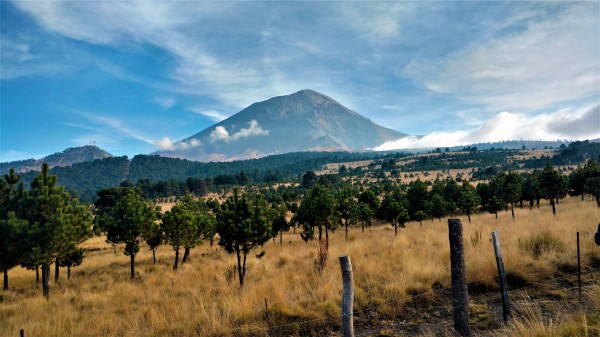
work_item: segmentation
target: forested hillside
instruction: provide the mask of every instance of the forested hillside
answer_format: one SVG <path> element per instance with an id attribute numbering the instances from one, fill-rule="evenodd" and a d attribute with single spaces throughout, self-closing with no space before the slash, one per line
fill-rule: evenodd
<path id="1" fill-rule="evenodd" d="M 85 162 L 66 167 L 55 167 L 50 170 L 50 173 L 59 177 L 59 184 L 63 186 L 73 194 L 79 197 L 82 202 L 91 202 L 95 197 L 97 191 L 103 188 L 120 184 L 123 179 L 128 160 L 126 156 L 121 157 L 111 157 L 100 160 L 96 160 L 89 162 Z M 27 188 L 39 172 L 30 171 L 22 176 L 22 181 Z"/>
<path id="2" fill-rule="evenodd" d="M 309 171 L 319 171 L 328 163 L 345 163 L 372 160 L 371 164 L 348 169 L 344 166 L 345 174 L 363 174 L 367 172 L 380 175 L 387 171 L 397 175 L 399 171 L 409 172 L 457 169 L 472 169 L 474 179 L 489 179 L 501 171 L 542 168 L 548 163 L 556 166 L 567 165 L 574 167 L 590 159 L 598 160 L 600 155 L 600 143 L 592 143 L 588 141 L 578 141 L 561 147 L 553 152 L 549 150 L 539 157 L 533 157 L 529 155 L 530 150 L 513 150 L 494 148 L 482 151 L 474 147 L 468 147 L 456 152 L 438 149 L 419 155 L 411 155 L 395 152 L 362 152 L 358 153 L 342 152 L 302 152 L 268 156 L 263 158 L 228 162 L 199 162 L 153 155 L 137 155 L 129 161 L 126 157 L 114 157 L 76 164 L 68 167 L 56 167 L 50 170 L 50 174 L 58 175 L 60 184 L 77 196 L 84 202 L 91 202 L 95 200 L 97 191 L 103 188 L 115 186 L 127 181 L 132 185 L 139 185 L 147 198 L 164 197 L 188 193 L 202 194 L 212 191 L 214 187 L 296 181 L 303 174 Z M 22 180 L 27 187 L 37 173 L 31 172 L 23 175 Z"/>
<path id="3" fill-rule="evenodd" d="M 77 164 L 67 167 L 56 167 L 50 170 L 50 173 L 59 177 L 59 183 L 77 196 L 84 202 L 91 202 L 95 200 L 97 191 L 103 188 L 120 185 L 125 179 L 135 184 L 139 182 L 146 184 L 163 182 L 160 186 L 186 186 L 186 180 L 191 177 L 202 179 L 215 179 L 217 184 L 239 184 L 237 177 L 243 172 L 249 181 L 258 183 L 283 181 L 296 178 L 307 171 L 317 170 L 327 163 L 346 162 L 377 158 L 383 155 L 372 152 L 359 153 L 337 152 L 301 152 L 270 156 L 258 159 L 227 162 L 213 162 L 205 163 L 173 158 L 157 156 L 139 155 L 128 161 L 127 157 L 116 157 Z M 22 181 L 27 188 L 37 173 L 32 171 L 23 175 Z M 170 193 L 174 188 L 161 188 L 166 193 Z"/>
<path id="4" fill-rule="evenodd" d="M 157 156 L 140 155 L 133 157 L 128 178 L 127 179 L 135 183 L 141 179 L 148 179 L 155 181 L 173 179 L 184 180 L 189 177 L 201 177 L 212 178 L 221 175 L 230 175 L 244 172 L 252 177 L 254 181 L 260 182 L 265 181 L 276 181 L 293 177 L 310 170 L 315 170 L 327 163 L 353 161 L 376 158 L 382 155 L 374 152 L 355 153 L 345 152 L 297 152 L 287 154 L 268 156 L 263 158 L 228 162 L 198 162 L 180 159 Z"/>

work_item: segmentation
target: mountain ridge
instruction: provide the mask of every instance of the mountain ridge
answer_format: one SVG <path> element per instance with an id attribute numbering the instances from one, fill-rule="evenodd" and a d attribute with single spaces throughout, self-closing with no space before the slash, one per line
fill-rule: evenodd
<path id="1" fill-rule="evenodd" d="M 407 135 L 379 125 L 356 112 L 345 107 L 330 97 L 312 90 L 305 89 L 289 95 L 277 96 L 251 105 L 226 119 L 176 143 L 174 149 L 158 151 L 154 153 L 164 156 L 203 161 L 224 161 L 255 158 L 276 154 L 307 151 L 361 151 L 373 148 L 387 141 L 401 138 Z"/>
<path id="2" fill-rule="evenodd" d="M 44 157 L 40 159 L 28 159 L 16 161 L 0 163 L 0 173 L 8 172 L 11 168 L 20 173 L 25 173 L 31 171 L 40 171 L 43 163 L 48 163 L 50 168 L 57 167 L 64 167 L 79 163 L 112 157 L 112 154 L 105 151 L 94 145 L 85 145 L 78 147 L 71 147 L 64 150 Z"/>

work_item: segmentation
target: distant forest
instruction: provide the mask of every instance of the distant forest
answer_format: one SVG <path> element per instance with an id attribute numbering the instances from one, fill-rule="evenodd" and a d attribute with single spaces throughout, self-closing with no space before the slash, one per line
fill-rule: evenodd
<path id="1" fill-rule="evenodd" d="M 269 156 L 263 158 L 228 162 L 199 162 L 153 155 L 137 155 L 129 161 L 126 156 L 109 158 L 76 164 L 69 167 L 54 167 L 49 173 L 58 176 L 59 183 L 78 197 L 83 202 L 93 202 L 96 198 L 96 193 L 101 189 L 127 183 L 157 186 L 158 192 L 147 196 L 151 197 L 172 195 L 180 193 L 170 193 L 180 190 L 180 186 L 185 186 L 189 177 L 198 180 L 208 180 L 210 186 L 221 185 L 242 185 L 250 182 L 258 184 L 295 180 L 303 173 L 321 169 L 325 164 L 373 159 L 382 157 L 381 153 L 317 152 L 300 152 Z M 27 188 L 39 172 L 31 171 L 23 175 L 22 181 Z"/>
<path id="2" fill-rule="evenodd" d="M 542 168 L 548 163 L 555 165 L 581 165 L 588 159 L 600 160 L 600 143 L 592 143 L 588 141 L 576 141 L 567 146 L 562 145 L 552 157 L 544 156 L 540 158 L 517 161 L 508 158 L 520 154 L 521 150 L 495 149 L 478 150 L 474 147 L 467 147 L 458 152 L 448 152 L 438 149 L 431 151 L 432 156 L 422 156 L 414 162 L 396 167 L 396 161 L 411 155 L 402 153 L 363 152 L 359 153 L 341 152 L 302 152 L 268 156 L 263 158 L 228 162 L 210 162 L 206 163 L 151 155 L 137 155 L 130 160 L 126 157 L 114 157 L 76 164 L 69 167 L 56 167 L 50 170 L 51 174 L 58 176 L 59 184 L 63 186 L 83 202 L 95 202 L 97 192 L 104 188 L 121 185 L 138 185 L 146 198 L 154 198 L 185 194 L 189 192 L 199 195 L 229 186 L 253 184 L 267 184 L 279 182 L 299 181 L 305 172 L 320 170 L 327 163 L 340 163 L 365 160 L 375 160 L 366 170 L 399 170 L 407 172 L 416 171 L 474 168 L 474 179 L 484 179 L 494 176 L 497 172 L 522 168 L 532 169 Z M 23 175 L 22 181 L 27 188 L 38 173 L 32 171 Z"/>

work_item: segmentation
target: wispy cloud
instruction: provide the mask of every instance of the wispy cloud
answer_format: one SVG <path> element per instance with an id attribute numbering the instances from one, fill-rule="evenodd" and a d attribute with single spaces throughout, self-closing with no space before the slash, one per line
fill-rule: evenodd
<path id="1" fill-rule="evenodd" d="M 369 2 L 371 3 L 346 3 L 341 5 L 340 18 L 343 22 L 349 26 L 362 37 L 375 44 L 387 43 L 392 41 L 397 38 L 400 33 L 401 27 L 401 19 L 404 14 L 409 11 L 409 7 L 408 3 Z"/>
<path id="2" fill-rule="evenodd" d="M 52 1 L 18 1 L 8 5 L 14 13 L 26 15 L 29 29 L 2 30 L 2 79 L 77 70 L 115 80 L 124 87 L 154 89 L 143 99 L 168 109 L 181 125 L 196 120 L 177 108 L 191 106 L 188 110 L 218 122 L 254 102 L 308 88 L 322 92 L 378 123 L 409 133 L 422 134 L 433 130 L 466 128 L 465 135 L 455 135 L 469 140 L 478 128 L 504 111 L 523 116 L 597 102 L 600 77 L 598 26 L 598 2 L 534 3 L 481 3 L 341 2 L 151 2 L 135 0 L 126 2 Z M 131 139 L 164 148 L 174 147 L 175 132 L 164 138 L 158 122 L 150 123 L 156 129 L 143 131 L 130 112 L 115 122 L 96 120 L 88 134 Z M 247 135 L 224 129 L 214 129 L 215 141 L 233 141 Z M 144 62 L 153 63 L 157 60 L 162 64 L 148 77 Z M 553 135 L 567 131 L 551 129 Z M 124 102 L 133 107 L 136 102 Z"/>
<path id="3" fill-rule="evenodd" d="M 264 135 L 268 135 L 270 131 L 262 129 L 257 121 L 251 120 L 249 123 L 249 127 L 240 129 L 239 131 L 230 135 L 226 128 L 222 126 L 217 126 L 214 131 L 211 132 L 210 136 L 211 142 L 215 143 L 220 141 L 225 142 L 235 141 L 242 138 L 246 138 L 252 136 Z"/>
<path id="4" fill-rule="evenodd" d="M 176 100 L 172 97 L 155 97 L 153 101 L 160 106 L 166 109 L 173 107 L 176 103 Z"/>
<path id="5" fill-rule="evenodd" d="M 501 112 L 492 118 L 483 122 L 478 128 L 465 131 L 443 132 L 434 132 L 422 137 L 411 136 L 385 143 L 374 149 L 380 151 L 398 149 L 421 148 L 428 148 L 444 146 L 457 146 L 483 142 L 494 142 L 506 140 L 524 139 L 531 140 L 572 139 L 591 139 L 600 138 L 600 105 L 581 111 L 574 111 L 570 109 L 564 109 L 548 114 L 540 114 L 532 117 L 522 113 L 506 112 Z"/>
<path id="6" fill-rule="evenodd" d="M 118 136 L 138 140 L 150 144 L 154 144 L 153 140 L 152 140 L 141 132 L 125 124 L 122 120 L 115 118 L 100 115 L 96 114 L 86 113 L 82 113 L 80 114 L 89 121 L 94 123 L 98 126 L 103 128 L 108 131 Z"/>
<path id="7" fill-rule="evenodd" d="M 31 47 L 29 44 L 22 42 L 16 41 L 13 39 L 6 36 L 1 36 L 0 39 L 1 52 L 2 60 L 12 60 L 18 62 L 25 62 L 36 58 L 36 56 L 32 55 L 30 51 Z"/>
<path id="8" fill-rule="evenodd" d="M 32 51 L 32 41 L 21 40 L 17 37 L 10 37 L 3 34 L 0 38 L 0 58 L 2 62 L 2 71 L 0 71 L 0 80 L 9 80 L 36 75 L 46 75 L 76 70 L 79 66 L 78 62 L 62 63 L 55 60 L 49 60 L 40 54 Z"/>
<path id="9" fill-rule="evenodd" d="M 129 126 L 123 121 L 119 119 L 90 113 L 78 113 L 92 124 L 68 123 L 62 123 L 69 126 L 93 132 L 83 137 L 78 137 L 75 141 L 79 142 L 91 140 L 102 140 L 104 144 L 108 144 L 114 146 L 115 138 L 126 138 L 135 140 L 150 144 L 161 150 L 169 151 L 180 150 L 184 150 L 200 146 L 201 142 L 196 139 L 174 142 L 167 135 L 160 139 L 152 139 L 143 132 Z"/>
<path id="10" fill-rule="evenodd" d="M 440 61 L 433 62 L 414 60 L 404 68 L 403 74 L 422 84 L 426 89 L 439 93 L 453 95 L 469 103 L 482 104 L 499 109 L 536 110 L 582 98 L 598 96 L 598 87 L 600 83 L 600 73 L 598 28 L 599 16 L 597 7 L 588 3 L 580 3 L 569 7 L 555 16 L 529 18 L 527 28 L 521 32 L 500 35 L 493 38 L 477 41 L 467 48 Z M 525 19 L 517 13 L 519 21 Z"/>
<path id="11" fill-rule="evenodd" d="M 275 15 L 266 22 L 259 20 L 257 13 L 264 14 L 264 3 L 230 3 L 224 2 L 206 3 L 149 3 L 142 1 L 99 3 L 63 1 L 48 2 L 16 2 L 16 6 L 33 17 L 46 29 L 77 40 L 119 48 L 128 44 L 146 43 L 158 47 L 167 52 L 174 62 L 168 75 L 177 85 L 170 88 L 174 92 L 195 95 L 202 94 L 218 100 L 222 107 L 243 108 L 256 101 L 293 92 L 305 88 L 311 88 L 332 94 L 338 91 L 335 79 L 322 75 L 328 72 L 326 64 L 313 64 L 309 70 L 304 64 L 312 59 L 306 57 L 307 49 L 319 54 L 329 49 L 328 57 L 342 58 L 326 37 L 321 37 L 317 40 L 312 32 L 320 32 L 329 26 L 328 21 L 320 21 L 316 27 L 307 26 L 307 33 L 299 33 L 298 22 L 291 24 L 284 17 L 293 13 L 288 5 L 280 3 L 270 3 L 269 8 L 274 13 L 281 12 L 284 16 Z M 296 9 L 306 11 L 305 15 L 314 15 L 322 10 L 341 14 L 340 6 L 334 2 L 315 7 L 290 5 Z M 223 31 L 225 35 L 239 42 L 239 53 L 221 43 L 224 39 L 214 34 L 215 30 Z M 392 34 L 384 26 L 366 29 L 364 34 Z M 258 51 L 254 43 L 264 39 L 270 40 Z M 362 23 L 369 24 L 368 18 L 363 16 Z M 382 8 L 378 12 L 381 17 L 386 11 Z M 238 22 L 247 22 L 241 26 Z M 269 34 L 261 34 L 270 30 Z"/>
<path id="12" fill-rule="evenodd" d="M 202 115 L 216 122 L 219 122 L 227 118 L 228 116 L 223 113 L 216 110 L 209 109 L 209 110 L 201 108 L 202 107 L 193 107 L 189 109 L 190 111 L 196 114 Z"/>

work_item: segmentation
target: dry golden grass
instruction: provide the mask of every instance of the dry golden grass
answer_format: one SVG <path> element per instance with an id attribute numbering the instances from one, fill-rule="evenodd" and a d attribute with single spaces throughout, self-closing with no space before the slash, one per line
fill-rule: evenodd
<path id="1" fill-rule="evenodd" d="M 144 246 L 137 259 L 137 269 L 143 278 L 133 281 L 129 279 L 129 259 L 122 254 L 122 247 L 114 255 L 112 248 L 99 236 L 81 245 L 88 250 L 84 263 L 73 270 L 71 280 L 66 280 L 64 272 L 58 285 L 51 281 L 50 300 L 43 299 L 33 271 L 16 268 L 10 271 L 11 290 L 3 293 L 3 300 L 0 304 L 0 336 L 18 336 L 19 329 L 25 329 L 27 336 L 265 336 L 267 328 L 264 305 L 267 298 L 273 325 L 289 325 L 275 329 L 276 335 L 324 335 L 322 328 L 331 330 L 338 324 L 341 284 L 338 256 L 349 253 L 352 261 L 355 281 L 355 320 L 358 331 L 367 331 L 369 326 L 385 328 L 390 323 L 390 335 L 451 335 L 451 300 L 446 290 L 450 285 L 450 270 L 447 222 L 435 220 L 409 224 L 395 238 L 390 225 L 377 225 L 362 233 L 360 228 L 352 229 L 347 243 L 342 229 L 331 236 L 329 261 L 322 275 L 315 271 L 316 243 L 303 243 L 298 234 L 285 233 L 283 247 L 269 241 L 264 248 L 266 255 L 260 259 L 249 256 L 246 284 L 242 289 L 236 280 L 227 281 L 227 272 L 235 263 L 235 256 L 228 254 L 215 244 L 212 248 L 206 243 L 192 250 L 191 260 L 176 272 L 172 270 L 174 254 L 169 246 L 161 246 L 157 253 L 158 263 L 153 266 L 151 253 Z M 598 317 L 572 312 L 568 303 L 574 292 L 562 289 L 573 285 L 574 275 L 562 272 L 576 264 L 575 232 L 581 231 L 583 263 L 588 266 L 592 256 L 600 258 L 600 248 L 593 243 L 593 236 L 600 218 L 600 213 L 594 202 L 573 198 L 559 202 L 556 217 L 545 203 L 540 210 L 517 209 L 514 223 L 509 213 L 501 213 L 499 220 L 489 213 L 473 216 L 470 225 L 464 218 L 464 236 L 466 248 L 467 274 L 472 293 L 472 321 L 480 330 L 497 327 L 491 332 L 498 336 L 544 336 L 558 326 L 570 336 L 570 331 L 598 331 Z M 499 230 L 507 272 L 528 286 L 525 293 L 566 306 L 533 305 L 528 313 L 524 308 L 509 327 L 499 329 L 499 299 L 495 280 L 496 268 L 490 234 L 494 230 Z M 558 245 L 542 251 L 539 257 L 524 249 L 524 241 L 549 232 Z M 592 303 L 600 306 L 597 276 L 586 293 Z M 545 310 L 571 313 L 550 324 Z M 586 273 L 583 280 L 590 283 L 594 274 Z M 407 321 L 400 329 L 390 322 Z"/>
<path id="2" fill-rule="evenodd" d="M 542 158 L 540 157 L 545 156 L 552 157 L 556 152 L 556 150 L 552 149 L 538 149 L 534 150 L 523 150 L 519 152 L 523 153 L 521 155 L 517 155 L 510 157 L 511 159 L 516 160 L 525 160 L 529 159 Z"/>
<path id="3" fill-rule="evenodd" d="M 359 167 L 366 167 L 374 161 L 372 160 L 364 160 L 362 161 L 358 161 L 338 163 L 333 163 L 325 164 L 322 170 L 316 171 L 315 173 L 319 175 L 328 174 L 335 174 L 339 172 L 339 168 L 343 165 L 350 169 L 350 168 L 353 169 Z"/>

